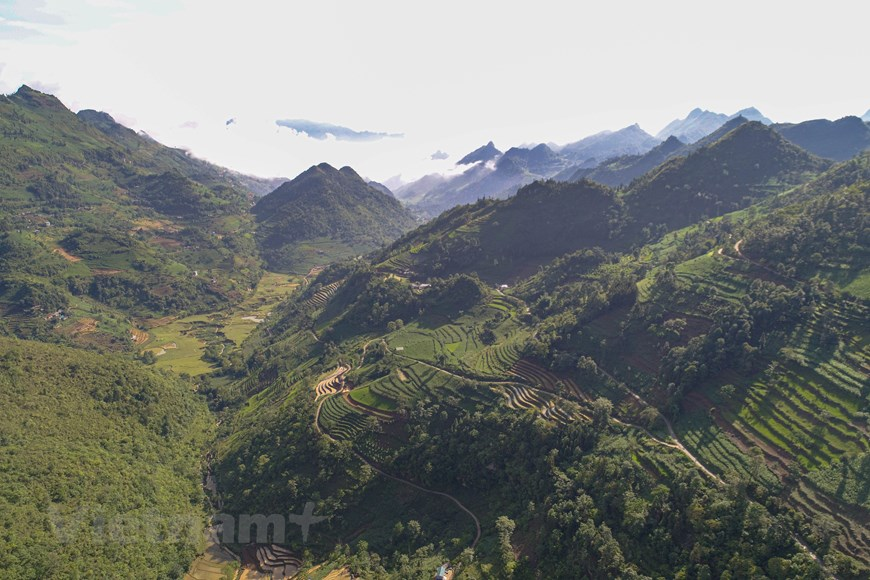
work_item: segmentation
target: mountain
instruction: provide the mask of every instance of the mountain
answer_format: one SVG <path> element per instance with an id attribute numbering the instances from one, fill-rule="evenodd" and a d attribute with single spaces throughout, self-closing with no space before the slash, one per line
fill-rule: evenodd
<path id="1" fill-rule="evenodd" d="M 142 133 L 138 133 L 118 123 L 107 113 L 86 109 L 78 112 L 77 116 L 83 121 L 104 133 L 116 143 L 125 147 L 128 153 L 146 161 L 154 167 L 160 167 L 164 169 L 173 169 L 193 180 L 208 185 L 216 185 L 221 184 L 230 185 L 240 190 L 249 192 L 256 196 L 261 196 L 273 190 L 284 182 L 286 178 L 261 178 L 243 174 L 197 159 L 185 150 L 166 147 Z"/>
<path id="2" fill-rule="evenodd" d="M 395 239 L 415 226 L 415 219 L 395 198 L 369 185 L 349 166 L 338 170 L 323 162 L 309 169 L 259 200 L 252 210 L 257 222 L 257 235 L 263 255 L 270 267 L 279 271 L 293 271 L 304 273 L 311 267 L 341 256 L 356 256 Z"/>
<path id="3" fill-rule="evenodd" d="M 715 131 L 728 121 L 741 116 L 751 121 L 757 121 L 767 125 L 773 124 L 771 120 L 766 117 L 753 107 L 741 110 L 731 116 L 695 108 L 683 119 L 677 119 L 669 123 L 655 137 L 662 140 L 674 135 L 684 142 L 690 144 L 695 142 Z"/>
<path id="4" fill-rule="evenodd" d="M 396 265 L 396 270 L 435 275 L 475 272 L 489 282 L 512 282 L 562 254 L 576 250 L 598 246 L 607 250 L 623 250 L 646 240 L 662 229 L 681 227 L 700 220 L 730 212 L 802 182 L 829 165 L 787 141 L 774 130 L 758 122 L 738 118 L 728 122 L 735 128 L 723 135 L 710 135 L 710 142 L 696 148 L 682 146 L 675 139 L 657 155 L 667 159 L 668 151 L 680 153 L 635 179 L 629 191 L 619 197 L 612 189 L 583 180 L 569 184 L 555 181 L 536 182 L 520 189 L 516 196 L 501 201 L 481 202 L 447 211 L 439 218 L 402 238 L 376 259 L 382 263 Z M 517 159 L 531 157 L 529 149 Z M 598 175 L 607 176 L 607 164 Z M 642 159 L 652 166 L 657 159 Z M 506 152 L 499 165 L 509 157 Z M 542 150 L 541 159 L 549 158 Z"/>
<path id="5" fill-rule="evenodd" d="M 791 142 L 819 156 L 840 161 L 852 158 L 859 153 L 870 148 L 870 126 L 857 117 L 849 116 L 835 121 L 830 121 L 825 119 L 811 120 L 800 123 L 775 125 L 776 130 Z"/>
<path id="6" fill-rule="evenodd" d="M 537 181 L 520 189 L 515 196 L 502 200 L 483 200 L 471 205 L 454 208 L 396 242 L 377 258 L 387 264 L 396 263 L 399 269 L 437 276 L 474 272 L 490 282 L 509 282 L 524 275 L 557 256 L 583 247 L 606 246 L 619 229 L 624 207 L 612 189 L 585 181 L 573 183 L 550 181 Z"/>
<path id="7" fill-rule="evenodd" d="M 488 162 L 477 161 L 459 175 L 445 176 L 437 174 L 426 176 L 415 182 L 402 186 L 396 193 L 397 197 L 428 216 L 435 216 L 452 207 L 473 202 L 483 198 L 504 199 L 514 194 L 519 188 L 536 180 L 547 178 L 566 168 L 568 160 L 545 144 L 540 144 L 532 148 L 513 147 L 499 157 L 493 157 Z M 484 150 L 492 151 L 488 145 L 472 153 Z"/>
<path id="8" fill-rule="evenodd" d="M 753 200 L 769 195 L 773 192 L 806 180 L 806 175 L 824 170 L 828 164 L 787 141 L 774 130 L 758 122 L 748 122 L 741 124 L 721 138 L 687 156 L 672 159 L 640 179 L 624 197 L 637 227 L 664 224 L 669 228 L 684 226 L 704 218 L 716 217 L 743 207 Z"/>
<path id="9" fill-rule="evenodd" d="M 468 165 L 480 162 L 487 162 L 495 159 L 501 156 L 502 152 L 497 149 L 492 141 L 489 141 L 486 145 L 482 146 L 466 155 L 455 164 L 458 165 Z"/>
<path id="10" fill-rule="evenodd" d="M 618 187 L 629 183 L 674 156 L 686 151 L 686 145 L 677 138 L 672 136 L 643 155 L 622 156 L 612 160 L 606 161 L 593 168 L 587 169 L 577 169 L 568 179 L 573 182 L 584 178 L 613 187 Z"/>
<path id="11" fill-rule="evenodd" d="M 743 119 L 708 143 L 652 169 L 623 194 L 597 183 L 540 181 L 521 188 L 514 197 L 451 208 L 376 254 L 324 269 L 310 286 L 283 302 L 244 347 L 254 373 L 238 385 L 255 385 L 256 395 L 235 399 L 228 388 L 227 433 L 214 454 L 228 512 L 265 514 L 314 494 L 342 499 L 318 502 L 318 513 L 334 516 L 313 530 L 305 547 L 291 536 L 292 547 L 364 577 L 395 578 L 425 577 L 442 562 L 450 561 L 468 577 L 560 578 L 719 577 L 867 577 L 870 566 L 867 424 L 867 299 L 870 295 L 866 230 L 870 167 L 867 154 L 833 167 L 792 144 L 769 127 Z M 349 531 L 359 534 L 357 547 L 342 557 L 333 548 Z"/>
<path id="12" fill-rule="evenodd" d="M 378 182 L 374 181 L 368 181 L 367 184 L 371 187 L 383 193 L 392 197 L 395 197 L 392 191 L 386 186 Z"/>
<path id="13" fill-rule="evenodd" d="M 866 123 L 870 123 L 870 110 L 869 110 L 860 118 Z"/>
<path id="14" fill-rule="evenodd" d="M 667 140 L 644 155 L 634 155 L 619 157 L 590 168 L 579 168 L 571 167 L 557 175 L 556 179 L 574 181 L 585 178 L 614 187 L 624 186 L 669 159 L 688 155 L 717 141 L 742 124 L 748 122 L 743 116 L 737 116 L 727 121 L 720 127 L 711 133 L 691 144 L 684 144 L 675 137 L 671 136 Z"/>
<path id="15" fill-rule="evenodd" d="M 0 282 L 0 312 L 7 332 L 24 337 L 47 337 L 115 350 L 130 350 L 130 318 L 153 318 L 212 310 L 238 301 L 261 275 L 260 262 L 251 237 L 254 223 L 248 211 L 253 192 L 243 186 L 246 178 L 162 145 L 115 123 L 108 115 L 87 110 L 76 116 L 54 97 L 23 86 L 15 93 L 0 98 L 0 220 L 3 224 Z M 89 332 L 75 331 L 80 321 Z"/>
<path id="16" fill-rule="evenodd" d="M 645 153 L 664 140 L 650 136 L 636 124 L 616 131 L 605 131 L 566 145 L 558 149 L 559 153 L 574 163 L 592 166 L 611 158 L 626 155 L 639 155 Z"/>

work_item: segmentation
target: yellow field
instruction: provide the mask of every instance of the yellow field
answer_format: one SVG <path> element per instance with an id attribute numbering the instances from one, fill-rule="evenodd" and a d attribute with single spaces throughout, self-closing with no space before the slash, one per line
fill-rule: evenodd
<path id="1" fill-rule="evenodd" d="M 267 272 L 263 276 L 254 293 L 240 304 L 234 308 L 228 319 L 224 324 L 222 331 L 225 336 L 237 345 L 242 343 L 258 324 L 258 320 L 264 320 L 275 306 L 283 299 L 299 286 L 300 280 L 299 276 Z"/>
<path id="2" fill-rule="evenodd" d="M 207 373 L 213 370 L 211 365 L 200 359 L 207 343 L 191 334 L 195 323 L 211 323 L 207 315 L 196 315 L 172 321 L 167 324 L 152 328 L 150 332 L 151 338 L 145 351 L 150 351 L 157 355 L 156 367 L 171 370 L 177 373 L 186 373 L 194 376 Z"/>

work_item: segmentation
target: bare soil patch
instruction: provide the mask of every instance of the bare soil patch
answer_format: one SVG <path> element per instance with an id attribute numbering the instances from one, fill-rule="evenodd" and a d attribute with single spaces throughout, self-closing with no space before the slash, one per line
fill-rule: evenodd
<path id="1" fill-rule="evenodd" d="M 97 327 L 98 321 L 91 318 L 81 318 L 71 326 L 63 331 L 70 336 L 73 336 L 87 334 L 95 332 Z"/>
<path id="2" fill-rule="evenodd" d="M 73 255 L 68 252 L 62 248 L 57 247 L 52 251 L 61 256 L 68 261 L 73 263 L 80 262 L 82 258 Z"/>
<path id="3" fill-rule="evenodd" d="M 109 276 L 116 275 L 124 271 L 119 269 L 103 268 L 92 268 L 91 273 L 95 276 Z"/>

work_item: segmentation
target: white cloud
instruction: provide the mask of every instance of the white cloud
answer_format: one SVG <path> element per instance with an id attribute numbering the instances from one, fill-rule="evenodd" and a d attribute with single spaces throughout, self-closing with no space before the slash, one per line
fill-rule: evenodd
<path id="1" fill-rule="evenodd" d="M 4 83 L 11 87 L 35 79 L 60 86 L 59 98 L 71 106 L 126 113 L 137 120 L 135 126 L 172 145 L 188 147 L 197 154 L 241 170 L 271 175 L 291 175 L 319 161 L 351 166 L 378 180 L 399 173 L 409 176 L 448 168 L 450 161 L 430 159 L 433 150 L 468 152 L 492 139 L 505 147 L 524 142 L 570 142 L 604 129 L 615 129 L 636 122 L 653 131 L 697 106 L 727 113 L 752 104 L 777 121 L 861 114 L 867 107 L 870 77 L 854 73 L 863 67 L 870 4 L 781 4 L 736 0 L 724 8 L 683 0 L 667 2 L 573 3 L 543 0 L 533 6 L 510 2 L 445 0 L 437 3 L 323 1 L 315 3 L 279 3 L 255 0 L 243 4 L 194 0 L 47 0 L 37 10 L 64 23 L 30 22 L 40 36 L 0 39 Z M 359 143 L 295 138 L 275 128 L 274 119 L 320 119 L 339 126 L 405 134 L 404 139 Z M 239 122 L 228 129 L 224 122 L 232 117 Z M 3 18 L 22 18 L 1 9 Z"/>

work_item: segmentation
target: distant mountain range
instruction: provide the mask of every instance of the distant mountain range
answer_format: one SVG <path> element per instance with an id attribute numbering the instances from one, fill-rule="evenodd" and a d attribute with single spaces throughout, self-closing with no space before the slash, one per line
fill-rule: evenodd
<path id="1" fill-rule="evenodd" d="M 783 124 L 775 126 L 776 130 L 790 141 L 819 156 L 841 161 L 849 159 L 870 147 L 870 127 L 858 117 L 848 116 L 835 121 L 823 119 L 811 120 L 796 124 Z"/>
<path id="2" fill-rule="evenodd" d="M 824 170 L 831 164 L 792 144 L 769 126 L 737 117 L 694 145 L 685 145 L 674 137 L 642 156 L 620 158 L 654 165 L 622 195 L 610 188 L 584 179 L 567 184 L 548 179 L 522 187 L 516 195 L 505 200 L 485 200 L 446 212 L 422 228 L 394 243 L 383 256 L 418 273 L 425 263 L 428 275 L 441 275 L 475 272 L 489 282 L 512 281 L 527 275 L 559 255 L 586 247 L 599 246 L 607 250 L 623 250 L 656 234 L 736 210 L 801 182 L 807 175 Z"/>
<path id="3" fill-rule="evenodd" d="M 457 205 L 471 203 L 481 198 L 506 198 L 515 193 L 519 188 L 536 180 L 554 177 L 565 180 L 582 168 L 592 168 L 609 159 L 626 155 L 642 155 L 658 145 L 660 141 L 643 131 L 637 124 L 617 131 L 606 131 L 563 146 L 540 144 L 533 147 L 513 147 L 503 153 L 490 142 L 466 155 L 457 163 L 457 167 L 469 166 L 466 170 L 457 175 L 430 174 L 414 182 L 403 185 L 395 190 L 396 197 L 431 217 Z"/>
<path id="4" fill-rule="evenodd" d="M 741 116 L 751 121 L 757 121 L 767 125 L 773 124 L 771 120 L 766 117 L 754 107 L 749 107 L 731 115 L 727 115 L 697 108 L 691 111 L 686 118 L 672 121 L 656 135 L 657 139 L 664 140 L 673 135 L 685 143 L 692 143 L 711 133 L 732 119 Z"/>

